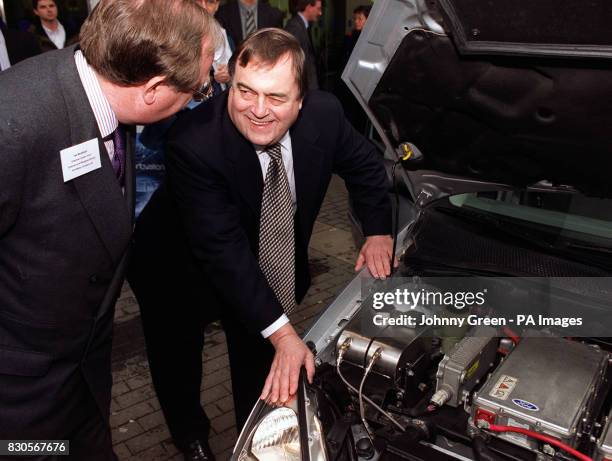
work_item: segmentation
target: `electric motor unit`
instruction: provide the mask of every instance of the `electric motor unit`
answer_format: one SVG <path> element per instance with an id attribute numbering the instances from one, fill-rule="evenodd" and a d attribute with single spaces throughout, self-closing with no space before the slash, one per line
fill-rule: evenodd
<path id="1" fill-rule="evenodd" d="M 528 337 L 523 339 L 492 375 L 480 391 L 474 395 L 471 417 L 477 426 L 482 420 L 492 424 L 520 427 L 555 437 L 575 448 L 583 423 L 593 420 L 592 407 L 604 379 L 608 363 L 608 355 L 597 347 L 574 341 L 551 337 Z M 492 435 L 537 452 L 538 442 L 524 435 L 508 432 L 496 433 Z"/>

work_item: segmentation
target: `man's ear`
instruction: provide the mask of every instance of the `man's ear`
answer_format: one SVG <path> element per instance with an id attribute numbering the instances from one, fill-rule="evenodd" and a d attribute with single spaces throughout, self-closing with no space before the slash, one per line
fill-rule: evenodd
<path id="1" fill-rule="evenodd" d="M 299 110 L 303 109 L 302 108 L 303 100 L 303 98 L 299 100 Z"/>
<path id="2" fill-rule="evenodd" d="M 155 103 L 159 95 L 160 88 L 165 82 L 165 78 L 161 76 L 156 76 L 145 82 L 142 86 L 142 98 L 146 105 L 150 105 Z"/>

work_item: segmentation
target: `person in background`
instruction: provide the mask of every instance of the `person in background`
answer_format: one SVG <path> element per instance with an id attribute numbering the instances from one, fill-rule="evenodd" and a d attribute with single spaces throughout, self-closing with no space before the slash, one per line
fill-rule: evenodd
<path id="1" fill-rule="evenodd" d="M 41 53 L 41 50 L 38 41 L 34 35 L 25 31 L 9 29 L 0 19 L 0 71 L 7 69 L 12 65 L 14 65 L 23 60 Z"/>
<path id="2" fill-rule="evenodd" d="M 257 30 L 268 27 L 275 27 L 282 28 L 283 25 L 284 13 L 278 9 L 273 7 L 263 0 L 231 0 L 219 8 L 217 18 L 226 31 L 236 47 L 249 35 Z"/>
<path id="3" fill-rule="evenodd" d="M 346 65 L 355 46 L 371 10 L 371 5 L 360 5 L 354 9 L 352 19 L 353 27 L 351 32 L 345 36 L 344 46 L 343 50 L 344 64 Z"/>
<path id="4" fill-rule="evenodd" d="M 335 92 L 342 103 L 347 117 L 351 123 L 360 133 L 364 133 L 368 122 L 368 118 L 363 108 L 343 81 L 340 81 L 338 86 Z M 345 38 L 343 49 L 343 59 L 341 71 L 345 68 L 349 60 L 351 54 L 359 38 L 371 9 L 370 5 L 361 5 L 354 9 L 353 16 L 353 30 Z"/>
<path id="5" fill-rule="evenodd" d="M 308 90 L 319 89 L 317 66 L 316 64 L 317 60 L 311 33 L 311 24 L 319 19 L 322 15 L 322 0 L 297 0 L 295 6 L 296 13 L 286 24 L 285 29 L 296 37 L 305 54 L 306 60 L 305 62 L 308 80 Z"/>
<path id="6" fill-rule="evenodd" d="M 216 94 L 226 89 L 230 79 L 227 65 L 234 49 L 233 42 L 231 42 L 225 29 L 221 26 L 221 31 L 223 36 L 223 40 L 216 49 L 213 64 L 215 88 L 214 94 Z M 215 16 L 219 7 L 219 0 L 201 0 L 202 4 L 211 16 Z"/>
<path id="7" fill-rule="evenodd" d="M 35 28 L 42 52 L 63 48 L 76 42 L 78 38 L 75 31 L 63 25 L 58 19 L 58 9 L 55 0 L 33 0 L 33 10 L 35 15 L 40 19 Z"/>
<path id="8" fill-rule="evenodd" d="M 133 225 L 134 194 L 133 149 L 124 125 L 151 123 L 168 117 L 183 107 L 208 79 L 218 35 L 217 25 L 194 0 L 101 0 L 82 27 L 79 48 L 72 46 L 30 58 L 0 73 L 0 249 L 0 440 L 69 440 L 69 456 L 36 456 L 27 459 L 62 459 L 78 461 L 115 461 L 109 424 L 111 393 L 111 345 L 115 302 L 122 286 Z"/>

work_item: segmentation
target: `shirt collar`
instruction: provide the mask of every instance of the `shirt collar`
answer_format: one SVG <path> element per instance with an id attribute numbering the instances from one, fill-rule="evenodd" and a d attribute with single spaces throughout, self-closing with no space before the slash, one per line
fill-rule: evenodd
<path id="1" fill-rule="evenodd" d="M 61 34 L 64 30 L 63 26 L 59 20 L 57 20 L 57 23 L 58 27 L 54 30 L 48 28 L 41 22 L 43 29 L 47 34 L 47 35 L 51 34 L 52 35 Z"/>
<path id="2" fill-rule="evenodd" d="M 4 70 L 9 68 L 11 65 L 10 60 L 8 55 L 8 51 L 6 47 L 6 43 L 1 28 L 0 29 L 0 70 Z"/>
<path id="3" fill-rule="evenodd" d="M 281 146 L 281 148 L 285 150 L 286 151 L 290 150 L 291 144 L 289 129 L 278 142 Z M 264 146 L 253 144 L 254 147 L 257 154 L 260 155 L 267 151 L 264 149 L 268 146 Z"/>
<path id="4" fill-rule="evenodd" d="M 306 28 L 308 29 L 310 25 L 309 23 L 301 12 L 298 12 L 299 17 L 300 16 L 304 23 Z"/>
<path id="5" fill-rule="evenodd" d="M 238 0 L 239 6 L 242 12 L 245 13 L 249 11 L 256 12 L 258 4 L 258 2 L 256 2 L 251 6 L 245 5 L 242 1 Z"/>
<path id="6" fill-rule="evenodd" d="M 101 88 L 95 73 L 86 60 L 81 50 L 77 50 L 74 55 L 76 65 L 79 76 L 88 99 L 102 137 L 105 138 L 112 134 L 118 126 L 118 121 L 110 105 Z"/>

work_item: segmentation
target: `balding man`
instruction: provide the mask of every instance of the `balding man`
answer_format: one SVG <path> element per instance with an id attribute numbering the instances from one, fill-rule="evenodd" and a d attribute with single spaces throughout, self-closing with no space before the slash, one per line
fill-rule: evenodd
<path id="1" fill-rule="evenodd" d="M 73 47 L 53 51 L 14 66 L 0 74 L 0 290 L 0 440 L 70 440 L 70 458 L 76 460 L 115 460 L 108 423 L 111 392 L 110 356 L 114 305 L 123 281 L 125 254 L 133 227 L 134 182 L 131 150 L 125 139 L 123 124 L 144 124 L 162 119 L 180 110 L 207 81 L 218 31 L 207 13 L 193 0 L 102 0 L 81 28 L 80 49 Z"/>

